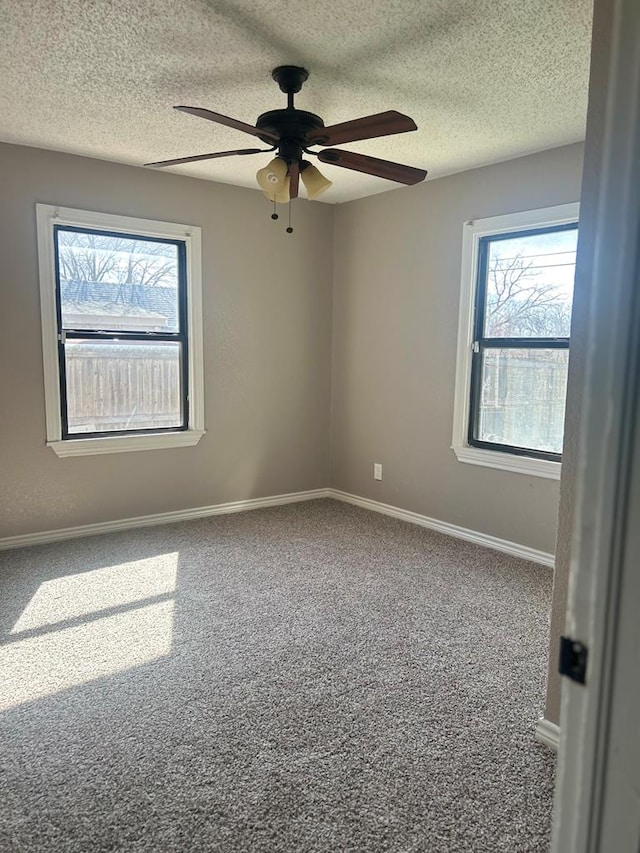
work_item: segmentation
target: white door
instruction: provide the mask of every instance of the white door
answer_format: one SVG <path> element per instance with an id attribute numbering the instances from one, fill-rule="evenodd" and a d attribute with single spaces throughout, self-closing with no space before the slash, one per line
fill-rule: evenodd
<path id="1" fill-rule="evenodd" d="M 591 204 L 596 224 L 594 245 L 588 248 L 591 267 L 590 327 L 586 342 L 586 368 L 579 446 L 576 515 L 574 522 L 567 634 L 587 644 L 589 655 L 586 687 L 564 679 L 553 853 L 640 853 L 640 0 L 596 0 L 596 9 L 612 8 L 611 50 L 604 113 L 604 141 L 598 191 L 581 205 Z"/>

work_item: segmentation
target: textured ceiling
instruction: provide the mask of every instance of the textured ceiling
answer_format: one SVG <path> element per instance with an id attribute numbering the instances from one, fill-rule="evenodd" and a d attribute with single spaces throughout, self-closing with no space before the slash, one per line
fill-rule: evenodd
<path id="1" fill-rule="evenodd" d="M 278 64 L 299 64 L 309 68 L 310 76 L 295 105 L 319 114 L 328 125 L 393 108 L 414 117 L 419 131 L 394 137 L 349 144 L 346 148 L 428 169 L 430 178 L 583 139 L 585 126 L 592 0 L 323 0 L 41 0 L 0 0 L 0 140 L 132 164 L 255 145 L 251 136 L 172 110 L 172 104 L 199 105 L 253 124 L 261 112 L 286 106 L 286 99 L 269 75 Z M 261 156 L 224 159 L 170 169 L 196 177 L 255 188 L 255 171 L 269 159 Z M 394 188 L 396 184 L 323 164 L 322 171 L 335 183 L 322 200 L 339 202 Z"/>

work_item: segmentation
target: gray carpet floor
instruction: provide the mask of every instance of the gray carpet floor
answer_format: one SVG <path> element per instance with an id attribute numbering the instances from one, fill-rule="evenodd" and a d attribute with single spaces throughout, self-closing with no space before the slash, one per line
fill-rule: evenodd
<path id="1" fill-rule="evenodd" d="M 7 851 L 353 851 L 517 853 L 549 850 L 554 759 L 534 738 L 535 721 L 542 713 L 552 575 L 548 569 L 334 501 L 324 500 L 0 553 L 0 679 L 0 850 Z"/>

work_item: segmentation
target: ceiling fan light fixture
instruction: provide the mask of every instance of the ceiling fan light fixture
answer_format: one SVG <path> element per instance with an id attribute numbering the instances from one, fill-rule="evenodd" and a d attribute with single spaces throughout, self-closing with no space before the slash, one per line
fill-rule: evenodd
<path id="1" fill-rule="evenodd" d="M 308 198 L 312 200 L 316 198 L 322 193 L 332 186 L 332 182 L 323 176 L 321 172 L 311 163 L 306 163 L 300 175 L 302 181 L 306 190 Z"/>
<path id="2" fill-rule="evenodd" d="M 289 201 L 289 183 L 287 175 L 288 167 L 287 161 L 280 157 L 275 157 L 264 167 L 257 172 L 256 177 L 258 183 L 266 197 L 270 200 L 280 203 L 285 203 Z M 286 189 L 286 199 L 284 197 Z"/>
<path id="3" fill-rule="evenodd" d="M 275 192 L 272 190 L 269 192 L 263 192 L 264 196 L 270 201 L 279 204 L 287 204 L 290 200 L 290 179 L 287 175 L 281 187 Z"/>

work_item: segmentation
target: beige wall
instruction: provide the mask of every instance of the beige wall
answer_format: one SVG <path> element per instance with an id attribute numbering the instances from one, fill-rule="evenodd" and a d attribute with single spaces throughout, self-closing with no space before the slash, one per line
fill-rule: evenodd
<path id="1" fill-rule="evenodd" d="M 335 214 L 331 447 L 331 482 L 334 487 L 548 552 L 554 551 L 559 485 L 556 481 L 458 463 L 451 446 L 463 221 L 579 200 L 583 146 L 574 145 L 463 173 L 417 186 L 341 205 Z M 373 462 L 383 463 L 384 481 L 373 481 Z"/>
<path id="2" fill-rule="evenodd" d="M 440 519 L 547 551 L 554 550 L 558 482 L 458 463 L 450 448 L 451 438 L 462 224 L 465 220 L 577 200 L 579 193 L 582 147 L 570 146 L 335 207 L 302 201 L 296 204 L 296 234 L 291 236 L 270 220 L 267 205 L 255 191 L 52 152 L 4 145 L 0 146 L 1 215 L 5 226 L 0 231 L 0 306 L 5 323 L 0 374 L 4 405 L 0 411 L 0 537 L 331 485 Z M 196 448 L 59 459 L 45 445 L 35 215 L 36 201 L 199 225 L 203 230 L 206 421 L 208 433 Z M 384 463 L 384 481 L 372 480 L 372 462 Z M 328 457 L 331 409 L 331 473 Z"/>
<path id="3" fill-rule="evenodd" d="M 295 235 L 286 235 L 283 224 L 270 221 L 270 209 L 259 192 L 163 173 L 30 148 L 0 145 L 0 308 L 2 323 L 0 370 L 0 537 L 326 486 L 328 481 L 332 207 L 300 201 L 295 207 Z M 37 202 L 199 225 L 202 229 L 205 342 L 206 435 L 197 447 L 61 459 L 45 446 L 45 432 L 35 215 Z"/>

